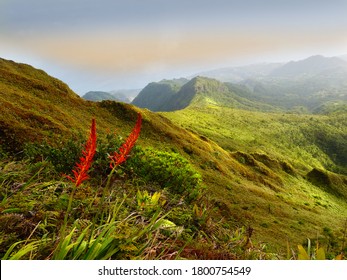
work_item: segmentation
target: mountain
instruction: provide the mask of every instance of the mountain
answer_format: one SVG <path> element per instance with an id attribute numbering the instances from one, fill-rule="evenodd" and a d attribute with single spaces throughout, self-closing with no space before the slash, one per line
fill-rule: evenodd
<path id="1" fill-rule="evenodd" d="M 292 78 L 303 78 L 321 76 L 319 75 L 325 74 L 329 72 L 338 72 L 340 69 L 346 71 L 347 69 L 347 62 L 339 58 L 335 57 L 326 57 L 319 55 L 315 55 L 317 56 L 312 56 L 303 60 L 297 61 L 293 61 L 289 62 L 282 66 L 278 67 L 269 73 L 269 76 L 273 77 Z"/>
<path id="2" fill-rule="evenodd" d="M 247 79 L 264 77 L 268 75 L 275 69 L 285 64 L 283 63 L 263 63 L 259 64 L 255 64 L 246 66 L 224 68 L 207 71 L 201 72 L 194 76 L 202 76 L 212 78 L 219 80 L 223 82 L 237 83 Z"/>
<path id="3" fill-rule="evenodd" d="M 123 102 L 128 103 L 130 103 L 130 101 L 127 97 L 120 93 L 116 93 L 112 94 L 108 92 L 98 91 L 90 91 L 81 97 L 87 100 L 94 101 L 111 100 Z"/>
<path id="4" fill-rule="evenodd" d="M 108 92 L 98 91 L 90 91 L 88 92 L 81 97 L 85 99 L 85 100 L 96 101 L 108 100 L 121 101 L 114 96 Z"/>
<path id="5" fill-rule="evenodd" d="M 343 114 L 347 113 L 347 101 L 334 101 L 330 102 L 327 102 L 320 106 L 316 108 L 313 112 L 315 114 L 323 114 L 327 115 L 336 114 Z"/>
<path id="6" fill-rule="evenodd" d="M 171 105 L 170 106 L 171 99 L 180 89 L 184 84 L 189 81 L 183 78 L 182 79 L 164 80 L 157 82 L 153 82 L 149 84 L 143 89 L 140 92 L 136 98 L 132 102 L 132 104 L 141 108 L 145 108 L 149 109 L 153 111 L 166 111 L 170 109 Z"/>
<path id="7" fill-rule="evenodd" d="M 221 178 L 225 179 L 225 183 L 220 185 L 214 183 L 211 188 L 215 194 L 222 194 L 226 197 L 224 201 L 232 210 L 233 216 L 248 216 L 252 221 L 252 227 L 257 223 L 256 230 L 263 232 L 270 244 L 276 244 L 276 239 L 283 240 L 288 236 L 307 235 L 311 238 L 315 235 L 311 230 L 315 228 L 318 232 L 322 232 L 322 226 L 328 230 L 336 226 L 340 229 L 344 228 L 346 211 L 347 190 L 347 111 L 336 104 L 319 109 L 326 115 L 299 114 L 292 112 L 263 112 L 229 107 L 218 104 L 209 105 L 203 106 L 189 106 L 181 110 L 161 113 L 173 122 L 200 135 L 201 138 L 210 140 L 217 144 L 239 162 L 240 166 L 248 169 L 243 171 L 241 167 L 223 165 L 217 160 L 210 162 L 203 163 L 202 167 L 209 171 L 218 169 L 219 175 L 213 179 L 217 182 Z M 331 216 L 330 224 L 323 226 L 325 222 L 317 215 L 326 215 L 329 211 Z M 223 187 L 227 185 L 227 176 L 232 178 L 227 192 Z M 339 207 L 344 214 L 332 213 Z M 269 208 L 264 211 L 265 204 Z"/>
<path id="8" fill-rule="evenodd" d="M 125 100 L 130 100 L 125 102 L 128 103 L 130 103 L 139 93 L 142 89 L 118 89 L 120 90 L 115 90 L 108 92 L 110 93 L 114 96 L 120 100 L 121 97 L 126 98 Z"/>
<path id="9" fill-rule="evenodd" d="M 274 70 L 266 77 L 244 80 L 241 84 L 245 86 L 252 92 L 255 99 L 275 106 L 279 106 L 283 108 L 289 110 L 299 106 L 307 107 L 307 110 L 312 111 L 328 102 L 343 101 L 347 101 L 347 62 L 335 57 L 329 58 L 321 56 L 314 56 L 303 60 L 290 62 Z"/>
<path id="10" fill-rule="evenodd" d="M 339 56 L 339 58 L 344 59 L 342 60 L 347 61 L 347 54 L 345 55 Z"/>
<path id="11" fill-rule="evenodd" d="M 79 129 L 87 124 L 84 118 L 80 118 L 82 111 L 86 110 L 87 106 L 85 102 L 70 89 L 65 83 L 47 75 L 44 71 L 35 69 L 29 65 L 16 63 L 8 60 L 0 59 L 0 102 L 1 106 L 0 123 L 0 146 L 5 150 L 15 152 L 21 151 L 25 142 L 41 140 L 45 137 L 49 137 L 56 134 L 69 134 L 72 128 Z M 86 118 L 91 116 L 86 113 Z"/>
<path id="12" fill-rule="evenodd" d="M 133 101 L 134 105 L 154 111 L 170 111 L 179 110 L 191 105 L 200 103 L 221 104 L 225 106 L 250 110 L 276 111 L 281 110 L 286 110 L 304 113 L 309 112 L 319 112 L 320 107 L 333 102 L 347 101 L 347 62 L 338 57 L 326 57 L 317 55 L 302 60 L 289 62 L 284 64 L 278 63 L 253 65 L 244 67 L 228 68 L 206 72 L 207 77 L 198 76 L 182 83 L 175 81 L 164 80 L 158 83 L 152 83 L 145 87 Z M 228 82 L 224 83 L 213 78 L 218 77 Z"/>
<path id="13" fill-rule="evenodd" d="M 240 67 L 233 67 L 201 72 L 204 76 L 217 79 L 224 82 L 229 82 L 238 84 L 248 89 L 247 95 L 250 100 L 264 103 L 287 110 L 292 110 L 297 111 L 300 107 L 304 111 L 312 112 L 327 102 L 347 101 L 347 62 L 341 57 L 325 57 L 320 55 L 316 55 L 297 61 L 291 61 L 287 63 L 266 63 Z"/>
<path id="14" fill-rule="evenodd" d="M 217 105 L 254 110 L 254 109 L 267 111 L 272 110 L 276 110 L 275 108 L 266 104 L 255 101 L 252 101 L 246 98 L 251 94 L 246 87 L 239 86 L 229 83 L 223 83 L 215 79 L 198 76 L 190 80 L 181 80 L 181 84 L 175 80 L 165 80 L 158 83 L 151 83 L 143 89 L 140 93 L 134 100 L 132 104 L 142 108 L 146 108 L 155 111 L 171 111 L 180 110 L 190 106 L 204 106 L 208 104 L 212 106 Z"/>

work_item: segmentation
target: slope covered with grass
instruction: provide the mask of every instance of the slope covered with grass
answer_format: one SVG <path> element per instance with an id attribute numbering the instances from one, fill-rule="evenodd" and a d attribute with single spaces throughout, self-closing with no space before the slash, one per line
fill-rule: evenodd
<path id="1" fill-rule="evenodd" d="M 0 185 L 1 189 L 0 216 L 0 253 L 3 258 L 45 258 L 49 259 L 94 258 L 161 258 L 165 259 L 180 258 L 204 259 L 217 258 L 286 258 L 287 240 L 293 249 L 308 238 L 317 238 L 332 255 L 340 252 L 343 241 L 344 220 L 346 216 L 345 177 L 325 170 L 331 164 L 331 172 L 343 167 L 343 157 L 330 158 L 328 153 L 316 159 L 309 153 L 315 149 L 303 135 L 297 135 L 299 140 L 306 139 L 305 149 L 297 150 L 290 147 L 286 126 L 296 127 L 306 117 L 259 113 L 220 107 L 216 104 L 195 102 L 197 106 L 165 115 L 143 110 L 131 105 L 109 101 L 95 103 L 83 100 L 71 91 L 65 84 L 30 66 L 1 59 L 0 94 L 1 111 L 0 120 Z M 95 159 L 89 174 L 91 179 L 76 189 L 61 173 L 71 174 L 71 170 L 79 159 L 93 116 L 96 120 L 98 141 Z M 141 133 L 136 146 L 125 163 L 116 170 L 111 178 L 107 155 L 116 152 L 134 125 L 139 111 L 143 117 Z M 318 117 L 313 119 L 316 128 L 327 127 L 327 137 L 335 128 L 334 117 L 340 125 L 342 141 L 345 127 L 337 114 L 333 117 Z M 318 145 L 330 144 L 333 138 L 321 137 Z M 317 184 L 322 176 L 329 183 L 328 187 Z M 60 234 L 65 226 L 65 235 Z M 298 133 L 294 129 L 293 138 Z M 276 145 L 273 139 L 279 140 Z"/>
<path id="2" fill-rule="evenodd" d="M 211 175 L 211 191 L 217 196 L 224 196 L 223 200 L 229 208 L 231 213 L 237 213 L 235 217 L 251 224 L 264 240 L 269 240 L 271 244 L 276 244 L 280 239 L 283 245 L 286 239 L 298 241 L 304 234 L 308 237 L 322 232 L 324 228 L 335 228 L 343 236 L 346 218 L 347 184 L 346 176 L 347 118 L 346 114 L 310 115 L 287 113 L 268 113 L 237 109 L 211 102 L 209 104 L 192 102 L 188 107 L 182 110 L 162 114 L 181 126 L 213 141 L 217 144 L 233 159 L 240 165 L 227 164 L 216 157 L 214 161 L 200 164 L 204 168 L 215 169 L 220 176 Z"/>
<path id="3" fill-rule="evenodd" d="M 243 228 L 220 222 L 230 216 L 228 212 L 208 195 L 207 181 L 200 173 L 198 162 L 208 162 L 214 152 L 221 150 L 217 145 L 175 125 L 165 117 L 130 105 L 109 101 L 96 103 L 85 101 L 72 92 L 65 84 L 30 66 L 1 59 L 0 99 L 1 103 L 0 130 L 1 139 L 0 166 L 0 230 L 1 234 L 0 245 L 1 258 L 65 259 L 138 258 L 191 258 L 195 259 L 214 258 L 263 258 L 268 254 L 256 246 L 244 247 L 248 242 L 247 233 Z M 91 179 L 76 189 L 62 174 L 69 174 L 79 160 L 92 118 L 96 119 L 98 142 L 95 159 L 89 174 Z M 109 178 L 110 171 L 108 155 L 118 150 L 123 139 L 131 129 L 140 111 L 143 119 L 141 133 L 137 146 L 125 163 Z"/>

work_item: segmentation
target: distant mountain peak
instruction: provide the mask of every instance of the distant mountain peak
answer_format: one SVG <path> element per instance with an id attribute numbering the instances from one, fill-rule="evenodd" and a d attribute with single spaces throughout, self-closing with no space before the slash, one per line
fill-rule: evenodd
<path id="1" fill-rule="evenodd" d="M 305 75 L 309 75 L 313 76 L 325 71 L 332 69 L 343 68 L 347 68 L 347 62 L 340 58 L 336 57 L 325 57 L 321 55 L 314 55 L 302 60 L 296 61 L 291 61 L 280 67 L 275 69 L 271 72 L 270 76 L 277 76 L 289 77 Z"/>
<path id="2" fill-rule="evenodd" d="M 115 93 L 106 92 L 102 91 L 90 91 L 81 97 L 83 98 L 90 101 L 97 101 L 110 100 L 123 102 L 128 103 L 130 103 L 130 101 L 127 97 L 120 93 L 115 92 Z"/>

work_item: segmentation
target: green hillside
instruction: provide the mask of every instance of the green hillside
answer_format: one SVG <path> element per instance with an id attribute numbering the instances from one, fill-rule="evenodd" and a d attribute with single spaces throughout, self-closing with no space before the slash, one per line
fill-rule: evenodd
<path id="1" fill-rule="evenodd" d="M 173 80 L 163 80 L 157 83 L 153 82 L 149 84 L 142 90 L 140 92 L 137 96 L 132 102 L 133 105 L 143 108 L 149 109 L 153 111 L 167 111 L 171 110 L 171 106 L 170 102 L 183 85 L 189 81 L 185 79 L 175 79 Z"/>
<path id="2" fill-rule="evenodd" d="M 83 100 L 70 90 L 67 85 L 30 66 L 1 59 L 0 64 L 0 188 L 0 258 L 15 258 L 24 252 L 31 252 L 31 258 L 66 259 L 76 258 L 153 259 L 271 259 L 298 258 L 296 254 L 287 253 L 287 246 L 295 252 L 298 244 L 304 243 L 307 239 L 318 240 L 330 259 L 343 251 L 345 223 L 347 215 L 347 189 L 346 168 L 346 115 L 333 114 L 322 116 L 259 112 L 255 109 L 263 104 L 247 100 L 239 94 L 232 94 L 229 87 L 214 80 L 197 78 L 179 87 L 175 94 L 183 93 L 181 101 L 191 100 L 185 109 L 168 113 L 156 113 L 130 105 L 112 101 L 92 102 Z M 91 178 L 77 188 L 60 174 L 71 174 L 72 167 L 67 165 L 68 161 L 77 162 L 94 116 L 96 120 L 98 140 L 95 161 L 89 174 Z M 117 169 L 111 178 L 107 154 L 115 153 L 134 125 L 139 111 L 143 118 L 141 132 L 138 143 L 124 164 Z M 73 249 L 65 254 L 60 240 L 65 240 Z M 183 88 L 195 88 L 193 98 L 185 96 Z M 26 240 L 12 248 L 14 243 Z M 251 109 L 241 110 L 240 105 Z M 21 258 L 30 258 L 28 253 Z"/>
<path id="3" fill-rule="evenodd" d="M 193 104 L 192 106 L 180 111 L 168 113 L 164 114 L 175 122 L 180 124 L 205 136 L 214 141 L 224 149 L 231 152 L 241 150 L 247 152 L 252 152 L 257 151 L 288 160 L 300 170 L 308 170 L 314 167 L 329 169 L 331 171 L 347 174 L 346 142 L 347 128 L 347 122 L 346 114 L 335 114 L 327 116 L 315 115 L 308 115 L 289 113 L 266 113 L 229 108 L 212 105 L 201 108 L 196 108 Z"/>

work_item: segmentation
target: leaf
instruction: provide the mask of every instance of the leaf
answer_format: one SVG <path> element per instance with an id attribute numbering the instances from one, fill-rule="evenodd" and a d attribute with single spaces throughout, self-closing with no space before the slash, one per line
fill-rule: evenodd
<path id="1" fill-rule="evenodd" d="M 152 196 L 151 198 L 151 202 L 153 205 L 157 205 L 160 198 L 161 194 L 160 192 L 155 192 Z"/>
<path id="2" fill-rule="evenodd" d="M 12 244 L 3 257 L 2 260 L 8 260 L 10 255 L 15 247 L 21 243 L 25 242 L 24 241 L 21 241 L 17 242 L 13 244 Z"/>
<path id="3" fill-rule="evenodd" d="M 166 219 L 162 219 L 160 220 L 154 225 L 154 229 L 173 229 L 177 227 L 174 223 Z"/>
<path id="4" fill-rule="evenodd" d="M 302 245 L 298 245 L 298 252 L 299 250 L 298 259 L 301 260 L 310 260 L 310 258 L 306 251 L 303 247 Z"/>
<path id="5" fill-rule="evenodd" d="M 70 243 L 73 235 L 76 229 L 76 227 L 74 227 L 69 234 L 64 237 L 60 242 L 58 246 L 57 250 L 54 254 L 53 259 L 58 260 L 64 260 L 67 255 L 72 248 L 71 244 Z"/>
<path id="6" fill-rule="evenodd" d="M 17 213 L 21 212 L 21 209 L 19 208 L 9 208 L 4 210 L 0 213 L 4 213 L 3 214 L 9 213 Z"/>
<path id="7" fill-rule="evenodd" d="M 24 256 L 27 254 L 32 252 L 37 249 L 37 248 L 40 243 L 40 241 L 34 241 L 30 243 L 21 248 L 20 250 L 10 257 L 10 260 L 19 260 Z"/>
<path id="8" fill-rule="evenodd" d="M 20 259 L 27 254 L 32 252 L 37 249 L 37 248 L 42 241 L 38 240 L 40 241 L 34 241 L 26 245 L 25 245 L 21 248 L 15 253 L 11 256 L 10 256 L 15 247 L 20 244 L 24 242 L 25 241 L 20 241 L 13 244 L 7 251 L 2 260 L 18 260 Z"/>
<path id="9" fill-rule="evenodd" d="M 326 259 L 325 252 L 324 248 L 322 247 L 321 247 L 317 250 L 316 255 L 316 259 L 319 260 L 324 260 Z"/>
<path id="10" fill-rule="evenodd" d="M 340 254 L 338 255 L 333 259 L 336 260 L 343 260 L 343 254 Z"/>

